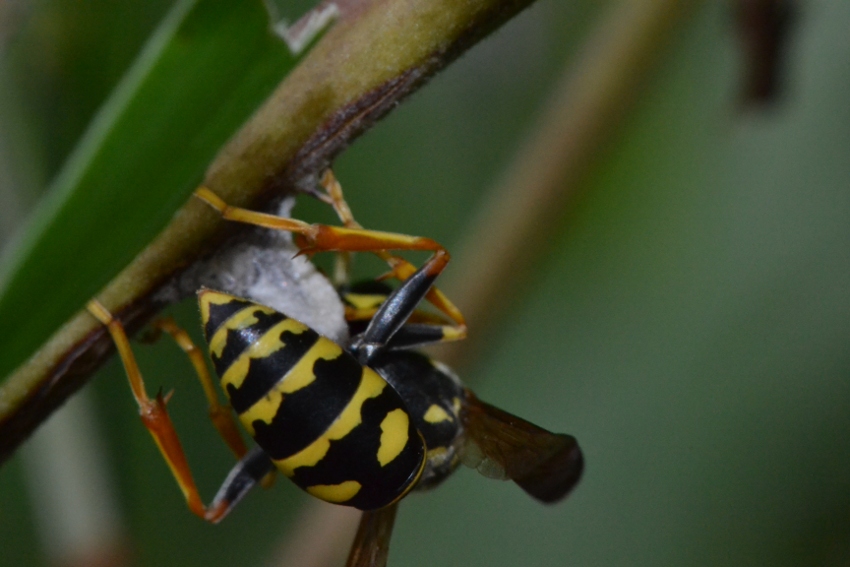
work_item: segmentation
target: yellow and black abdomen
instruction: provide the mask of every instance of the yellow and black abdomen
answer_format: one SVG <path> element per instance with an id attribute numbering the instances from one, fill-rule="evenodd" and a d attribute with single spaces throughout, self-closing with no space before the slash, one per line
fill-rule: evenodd
<path id="1" fill-rule="evenodd" d="M 232 406 L 244 426 L 284 474 L 309 493 L 324 500 L 365 510 L 381 508 L 401 498 L 416 484 L 425 464 L 425 445 L 398 393 L 372 369 L 363 366 L 340 346 L 301 323 L 267 307 L 216 291 L 202 290 L 199 296 L 203 324 L 213 363 Z"/>
<path id="2" fill-rule="evenodd" d="M 436 486 L 448 477 L 460 463 L 460 455 L 464 442 L 464 429 L 461 416 L 466 393 L 460 381 L 448 367 L 417 352 L 408 350 L 388 351 L 375 360 L 374 368 L 400 395 L 427 447 L 426 465 L 416 488 L 424 489 Z"/>

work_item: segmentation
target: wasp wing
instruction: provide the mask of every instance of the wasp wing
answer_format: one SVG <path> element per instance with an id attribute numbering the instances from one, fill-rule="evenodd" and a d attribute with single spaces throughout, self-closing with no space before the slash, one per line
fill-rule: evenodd
<path id="1" fill-rule="evenodd" d="M 397 502 L 381 509 L 370 511 L 365 511 L 362 516 L 354 542 L 345 567 L 386 567 L 390 539 L 397 510 Z"/>
<path id="2" fill-rule="evenodd" d="M 583 468 L 583 457 L 575 438 L 569 435 L 552 433 L 531 423 L 479 400 L 468 391 L 465 416 L 466 442 L 462 455 L 463 463 L 492 478 L 511 479 L 531 496 L 544 503 L 554 503 L 564 498 L 579 481 Z"/>

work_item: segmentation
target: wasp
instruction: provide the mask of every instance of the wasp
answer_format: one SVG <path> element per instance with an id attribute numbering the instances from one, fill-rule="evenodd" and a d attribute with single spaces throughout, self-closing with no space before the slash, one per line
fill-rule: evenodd
<path id="1" fill-rule="evenodd" d="M 201 289 L 198 294 L 202 324 L 212 363 L 229 404 L 221 404 L 201 351 L 171 319 L 156 321 L 154 327 L 171 335 L 191 358 L 210 405 L 210 416 L 218 432 L 239 459 L 208 506 L 203 503 L 166 407 L 168 396 L 149 398 L 123 324 L 95 299 L 89 302 L 87 310 L 108 328 L 124 366 L 145 427 L 150 431 L 193 513 L 210 522 L 219 522 L 255 486 L 278 470 L 313 497 L 365 511 L 348 560 L 348 566 L 384 565 L 398 502 L 413 490 L 437 486 L 463 462 L 490 477 L 509 479 L 538 501 L 549 504 L 563 499 L 580 480 L 584 458 L 573 436 L 553 433 L 479 400 L 447 366 L 416 351 L 417 347 L 466 337 L 464 316 L 434 284 L 451 257 L 444 247 L 428 238 L 366 230 L 355 221 L 330 170 L 322 177 L 323 198 L 334 207 L 344 226 L 318 225 L 232 207 L 204 186 L 193 193 L 225 219 L 292 232 L 302 252 L 373 252 L 385 260 L 400 283 L 394 290 L 379 281 L 339 288 L 351 334 L 345 345 L 334 342 L 304 324 L 262 304 L 217 290 Z M 432 256 L 418 269 L 389 250 L 426 250 Z M 249 451 L 238 430 L 233 413 L 257 444 Z M 438 313 L 420 309 L 424 300 L 432 304 Z"/>

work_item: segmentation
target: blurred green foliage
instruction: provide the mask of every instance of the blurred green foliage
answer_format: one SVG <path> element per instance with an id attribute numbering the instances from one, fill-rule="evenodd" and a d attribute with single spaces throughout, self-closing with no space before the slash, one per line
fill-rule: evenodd
<path id="1" fill-rule="evenodd" d="M 586 478 L 566 503 L 544 509 L 510 485 L 486 480 L 465 469 L 432 494 L 410 496 L 399 510 L 390 565 L 766 565 L 844 565 L 850 560 L 850 357 L 850 159 L 850 43 L 846 42 L 850 5 L 839 0 L 806 3 L 789 54 L 786 98 L 768 111 L 742 112 L 737 99 L 740 59 L 727 3 L 707 3 L 677 34 L 639 104 L 554 236 L 522 297 L 511 297 L 509 315 L 489 340 L 484 359 L 465 371 L 481 397 L 549 428 L 576 434 L 586 454 Z M 358 219 L 366 226 L 432 236 L 451 248 L 463 235 L 463 227 L 512 155 L 563 64 L 571 59 L 598 12 L 597 3 L 542 0 L 433 81 L 344 154 L 335 168 Z M 127 522 L 126 531 L 139 565 L 257 565 L 267 559 L 305 497 L 284 482 L 250 498 L 220 526 L 208 526 L 191 516 L 137 417 L 120 368 L 114 361 L 93 383 Z M 32 128 L 26 133 L 46 181 L 71 147 L 43 128 L 51 116 L 62 117 L 66 141 L 79 135 L 89 116 L 120 74 L 119 54 L 126 66 L 157 19 L 148 2 L 136 2 L 141 15 L 120 20 L 133 30 L 115 34 L 116 18 L 104 17 L 102 31 L 86 35 L 102 47 L 64 52 L 81 43 L 20 34 L 13 41 L 30 41 L 30 68 L 62 46 L 61 74 L 86 67 L 104 75 L 96 81 L 70 80 L 49 93 L 22 96 Z M 152 387 L 176 388 L 173 411 L 204 494 L 212 494 L 230 464 L 204 417 L 204 404 L 183 357 L 169 344 L 136 349 Z M 0 470 L 0 565 L 44 564 L 24 490 L 25 469 L 16 459 Z M 307 220 L 328 213 L 307 200 L 295 212 Z M 194 305 L 177 308 L 179 320 L 196 331 Z M 63 2 L 36 2 L 29 24 L 41 13 Z M 25 77 L 29 70 L 7 70 L 3 80 Z M 57 23 L 53 28 L 56 39 L 72 32 Z M 48 76 L 18 86 L 53 84 Z M 113 52 L 117 62 L 98 59 Z"/>

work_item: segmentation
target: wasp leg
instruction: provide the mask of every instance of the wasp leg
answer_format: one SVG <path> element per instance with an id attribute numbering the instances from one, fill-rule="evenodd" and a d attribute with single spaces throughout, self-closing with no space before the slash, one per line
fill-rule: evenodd
<path id="1" fill-rule="evenodd" d="M 442 245 L 430 238 L 370 230 L 358 227 L 337 227 L 319 224 L 311 224 L 295 219 L 285 218 L 231 206 L 206 187 L 196 189 L 194 195 L 219 212 L 224 219 L 293 233 L 301 237 L 300 245 L 303 253 L 313 253 L 323 251 L 350 252 L 369 252 L 376 253 L 390 264 L 393 276 L 405 281 L 417 273 L 413 265 L 403 259 L 389 254 L 387 250 L 429 251 L 435 253 L 427 265 L 431 266 L 430 270 L 437 270 L 435 276 L 443 270 L 449 259 L 449 254 Z M 429 289 L 423 297 L 427 297 L 431 303 L 456 323 L 458 337 L 466 336 L 466 323 L 461 313 L 441 291 Z"/>
<path id="2" fill-rule="evenodd" d="M 361 520 L 345 567 L 385 567 L 387 560 L 390 540 L 397 510 L 397 502 L 382 509 L 364 512 Z"/>
<path id="3" fill-rule="evenodd" d="M 139 407 L 139 412 L 143 423 L 151 434 L 180 488 L 190 510 L 198 516 L 210 522 L 217 522 L 230 510 L 226 500 L 210 507 L 205 507 L 201 499 L 176 431 L 166 409 L 166 404 L 170 395 L 164 396 L 160 393 L 153 399 L 149 398 L 146 392 L 144 381 L 134 355 L 126 333 L 121 322 L 114 318 L 108 310 L 96 300 L 91 300 L 87 305 L 88 311 L 103 324 L 107 327 L 124 366 L 133 395 Z"/>
<path id="4" fill-rule="evenodd" d="M 405 349 L 434 343 L 458 340 L 465 337 L 465 329 L 452 324 L 444 314 L 415 309 L 410 315 L 406 322 L 397 332 L 387 346 L 390 350 Z M 393 290 L 381 282 L 369 281 L 340 289 L 340 294 L 345 306 L 345 316 L 351 336 L 362 334 Z"/>
<path id="5" fill-rule="evenodd" d="M 367 322 L 371 320 L 377 312 L 379 305 L 369 308 L 361 308 L 345 306 L 345 320 L 349 322 Z M 439 326 L 451 326 L 457 328 L 453 325 L 447 325 L 446 319 L 439 315 L 420 310 L 416 310 L 411 315 L 409 321 L 411 323 L 423 324 Z M 387 293 L 381 300 L 382 303 L 386 297 Z"/>
<path id="6" fill-rule="evenodd" d="M 435 280 L 444 269 L 449 260 L 448 252 L 438 252 L 387 297 L 378 309 L 363 333 L 355 337 L 348 346 L 362 364 L 369 365 L 376 355 L 388 348 L 391 341 L 409 319 L 425 296 Z"/>
<path id="7" fill-rule="evenodd" d="M 465 333 L 461 333 L 456 326 L 412 323 L 409 323 L 402 326 L 392 337 L 390 341 L 386 344 L 386 348 L 390 350 L 401 350 L 421 347 L 427 345 L 455 341 L 465 338 Z"/>
<path id="8" fill-rule="evenodd" d="M 291 232 L 299 236 L 302 252 L 309 254 L 324 251 L 372 252 L 384 250 L 401 250 L 445 252 L 444 248 L 434 240 L 429 238 L 355 228 L 337 227 L 319 224 L 310 224 L 302 221 L 249 210 L 229 205 L 209 189 L 205 187 L 197 188 L 194 195 L 219 212 L 224 219 L 279 230 Z"/>
<path id="9" fill-rule="evenodd" d="M 362 227 L 354 218 L 350 208 L 344 198 L 341 185 L 331 170 L 327 169 L 320 182 L 326 193 L 325 201 L 333 207 L 339 218 L 346 228 L 362 229 Z M 424 297 L 434 306 L 453 321 L 458 329 L 458 333 L 462 333 L 461 339 L 466 336 L 466 322 L 460 310 L 437 288 L 433 286 Z M 394 277 L 400 281 L 404 281 L 414 274 L 416 270 L 414 266 L 402 258 L 390 254 L 385 250 L 379 250 L 374 253 L 389 264 L 391 270 L 387 277 Z M 344 263 L 349 262 L 343 258 Z"/>
<path id="10" fill-rule="evenodd" d="M 342 287 L 338 290 L 345 306 L 345 319 L 350 325 L 353 335 L 363 331 L 368 323 L 374 316 L 382 304 L 392 292 L 393 288 L 380 281 L 362 281 L 356 284 Z M 465 327 L 456 326 L 445 314 L 416 309 L 410 316 L 408 323 L 442 326 L 451 326 L 463 334 L 460 338 L 465 335 Z"/>
<path id="11" fill-rule="evenodd" d="M 425 299 L 454 322 L 458 339 L 465 338 L 467 331 L 467 327 L 465 319 L 460 311 L 442 291 L 435 287 L 432 287 L 425 296 Z M 388 261 L 392 268 L 391 276 L 404 281 L 413 275 L 417 268 L 402 258 L 392 255 Z"/>
<path id="12" fill-rule="evenodd" d="M 327 169 L 320 180 L 324 192 L 316 191 L 313 195 L 332 207 L 345 228 L 364 228 L 354 218 L 351 209 L 344 198 L 341 186 L 331 169 Z M 341 252 L 337 254 L 334 269 L 334 285 L 339 288 L 349 284 L 352 261 L 351 252 Z M 390 255 L 386 252 L 375 252 L 379 257 L 384 258 Z"/>
<path id="13" fill-rule="evenodd" d="M 255 447 L 242 458 L 234 467 L 226 478 L 212 502 L 210 508 L 215 509 L 223 509 L 221 516 L 215 521 L 220 521 L 251 489 L 275 471 L 275 466 L 266 453 L 260 447 Z"/>
<path id="14" fill-rule="evenodd" d="M 184 329 L 178 326 L 171 317 L 155 320 L 152 325 L 155 329 L 163 331 L 169 334 L 190 359 L 201 384 L 208 402 L 209 416 L 219 434 L 237 458 L 241 459 L 247 453 L 247 449 L 237 427 L 229 406 L 221 403 L 202 352 L 194 343 Z"/>

